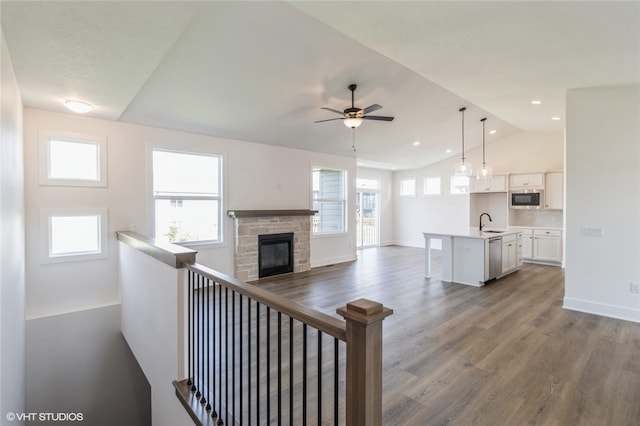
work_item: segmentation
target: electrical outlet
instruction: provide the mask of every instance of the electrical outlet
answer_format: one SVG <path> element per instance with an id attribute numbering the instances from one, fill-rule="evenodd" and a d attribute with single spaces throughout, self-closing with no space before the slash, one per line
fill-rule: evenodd
<path id="1" fill-rule="evenodd" d="M 633 293 L 639 293 L 640 295 L 640 282 L 631 282 L 630 285 L 630 291 Z"/>

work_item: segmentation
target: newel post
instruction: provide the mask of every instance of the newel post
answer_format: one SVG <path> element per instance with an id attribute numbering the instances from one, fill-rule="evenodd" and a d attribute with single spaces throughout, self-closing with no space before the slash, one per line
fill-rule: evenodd
<path id="1" fill-rule="evenodd" d="M 359 299 L 337 309 L 337 313 L 344 317 L 346 321 L 346 344 L 347 348 L 346 371 L 346 424 L 350 426 L 380 426 L 382 422 L 382 322 L 385 318 L 393 313 L 392 309 L 386 308 L 380 303 L 364 299 Z"/>

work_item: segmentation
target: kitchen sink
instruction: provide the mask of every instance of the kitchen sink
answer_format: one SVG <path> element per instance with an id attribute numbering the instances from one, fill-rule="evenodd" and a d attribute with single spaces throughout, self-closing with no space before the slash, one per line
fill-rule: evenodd
<path id="1" fill-rule="evenodd" d="M 503 233 L 507 231 L 499 230 L 487 230 L 485 231 L 481 231 L 484 233 Z"/>

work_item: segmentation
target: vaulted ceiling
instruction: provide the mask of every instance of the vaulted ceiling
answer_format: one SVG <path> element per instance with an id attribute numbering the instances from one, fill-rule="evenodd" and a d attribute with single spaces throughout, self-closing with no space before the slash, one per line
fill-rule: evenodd
<path id="1" fill-rule="evenodd" d="M 341 155 L 354 155 L 365 165 L 389 168 L 417 168 L 460 153 L 460 107 L 466 106 L 466 146 L 471 147 L 482 143 L 480 118 L 487 116 L 487 130 L 497 130 L 487 137 L 488 143 L 520 131 L 562 132 L 564 127 L 564 98 L 566 89 L 640 83 L 640 2 L 524 2 L 421 2 L 381 1 L 333 2 L 111 1 L 91 2 L 69 1 L 27 2 L 0 1 L 3 30 L 25 106 L 63 112 L 65 99 L 83 100 L 96 106 L 87 116 Z M 366 121 L 355 131 L 356 153 L 351 150 L 353 132 L 338 121 L 314 123 L 337 115 L 320 107 L 342 110 L 351 105 L 348 84 L 357 83 L 355 106 L 383 105 L 375 114 L 396 116 L 393 122 Z M 542 100 L 541 105 L 531 105 L 533 99 Z"/>

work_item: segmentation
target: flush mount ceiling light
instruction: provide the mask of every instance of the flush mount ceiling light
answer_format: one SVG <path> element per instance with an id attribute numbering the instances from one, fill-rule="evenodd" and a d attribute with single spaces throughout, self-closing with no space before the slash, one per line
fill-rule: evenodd
<path id="1" fill-rule="evenodd" d="M 487 119 L 486 117 L 479 120 L 482 122 L 483 132 L 482 144 L 483 152 L 483 156 L 482 167 L 477 170 L 476 178 L 479 180 L 483 179 L 486 180 L 490 179 L 492 176 L 492 168 L 486 165 L 485 156 L 485 123 Z"/>
<path id="2" fill-rule="evenodd" d="M 470 163 L 466 162 L 465 163 L 464 140 L 464 112 L 467 108 L 463 107 L 458 110 L 462 115 L 462 153 L 461 162 L 457 163 L 455 166 L 454 172 L 456 176 L 471 176 L 472 172 L 472 167 Z"/>
<path id="3" fill-rule="evenodd" d="M 536 105 L 541 105 L 542 101 L 538 100 L 533 100 L 532 99 L 531 104 Z"/>
<path id="4" fill-rule="evenodd" d="M 561 118 L 557 116 L 553 116 L 552 118 L 551 116 L 551 120 L 557 121 L 561 120 Z"/>
<path id="5" fill-rule="evenodd" d="M 87 103 L 81 101 L 73 100 L 66 100 L 64 103 L 67 108 L 72 111 L 78 113 L 83 114 L 93 110 L 93 106 Z"/>

